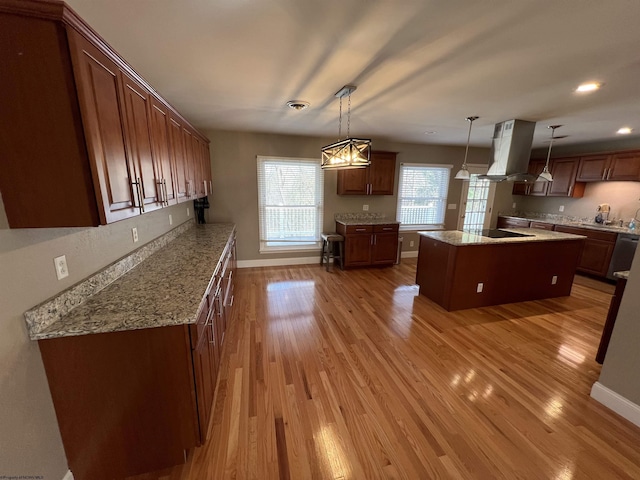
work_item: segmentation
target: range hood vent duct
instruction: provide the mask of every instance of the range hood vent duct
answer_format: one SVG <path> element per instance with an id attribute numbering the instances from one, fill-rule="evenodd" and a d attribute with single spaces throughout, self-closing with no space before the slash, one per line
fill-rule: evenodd
<path id="1" fill-rule="evenodd" d="M 485 179 L 496 182 L 505 181 L 535 182 L 539 176 L 528 173 L 528 167 L 536 122 L 513 119 L 495 124 L 489 167 L 487 174 L 478 178 Z"/>

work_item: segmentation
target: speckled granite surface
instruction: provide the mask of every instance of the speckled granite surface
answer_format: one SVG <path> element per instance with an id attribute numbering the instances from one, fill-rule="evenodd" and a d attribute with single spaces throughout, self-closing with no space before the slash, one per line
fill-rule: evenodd
<path id="1" fill-rule="evenodd" d="M 592 219 L 572 217 L 553 214 L 546 214 L 531 212 L 515 212 L 517 213 L 507 214 L 500 213 L 499 216 L 510 218 L 524 219 L 532 221 L 563 225 L 617 233 L 628 233 L 639 234 L 638 230 L 630 230 L 627 226 L 621 227 L 613 225 L 600 225 L 595 223 Z"/>
<path id="2" fill-rule="evenodd" d="M 116 280 L 78 305 L 73 306 L 61 315 L 56 309 L 47 314 L 47 308 L 57 299 L 52 299 L 25 313 L 31 339 L 35 340 L 51 338 L 195 323 L 198 308 L 211 278 L 229 239 L 235 228 L 234 224 L 195 225 L 191 224 L 177 236 Z M 82 282 L 68 290 L 85 288 Z M 90 282 L 102 272 L 84 281 Z"/>
<path id="3" fill-rule="evenodd" d="M 510 228 L 505 230 L 531 235 L 526 237 L 494 238 L 484 237 L 480 235 L 458 231 L 422 231 L 418 232 L 419 235 L 434 239 L 455 246 L 515 243 L 538 242 L 551 241 L 584 239 L 584 236 L 568 234 L 559 232 L 540 230 L 525 228 Z"/>
<path id="4" fill-rule="evenodd" d="M 630 271 L 628 270 L 626 271 L 622 271 L 614 272 L 613 275 L 617 278 L 624 279 L 628 279 Z"/>
<path id="5" fill-rule="evenodd" d="M 401 223 L 394 220 L 387 219 L 385 214 L 377 213 L 338 213 L 334 215 L 335 222 L 347 225 L 368 225 L 391 224 L 398 224 Z"/>

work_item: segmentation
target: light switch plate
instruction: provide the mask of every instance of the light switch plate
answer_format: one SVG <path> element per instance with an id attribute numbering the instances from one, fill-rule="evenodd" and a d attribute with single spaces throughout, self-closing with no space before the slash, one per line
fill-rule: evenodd
<path id="1" fill-rule="evenodd" d="M 477 286 L 477 293 L 482 293 L 483 289 L 483 283 L 478 283 Z"/>
<path id="2" fill-rule="evenodd" d="M 551 283 L 552 285 L 556 285 L 557 283 L 558 278 L 555 274 L 553 277 L 552 275 L 552 279 Z"/>
<path id="3" fill-rule="evenodd" d="M 69 273 L 66 260 L 66 256 L 62 255 L 54 258 L 54 263 L 56 271 L 57 279 L 60 280 L 64 278 L 68 277 Z"/>
<path id="4" fill-rule="evenodd" d="M 516 208 L 516 204 L 515 201 L 512 205 L 512 208 L 515 209 Z"/>
<path id="5" fill-rule="evenodd" d="M 173 223 L 172 216 L 173 215 L 169 214 L 169 225 L 172 225 Z"/>
<path id="6" fill-rule="evenodd" d="M 132 228 L 132 233 L 133 241 L 134 243 L 138 242 L 139 239 L 138 236 L 137 228 L 135 227 Z"/>
<path id="7" fill-rule="evenodd" d="M 453 210 L 457 209 L 457 204 L 448 204 L 448 210 Z"/>
<path id="8" fill-rule="evenodd" d="M 559 212 L 564 212 L 564 205 L 560 205 L 562 206 L 559 206 Z"/>

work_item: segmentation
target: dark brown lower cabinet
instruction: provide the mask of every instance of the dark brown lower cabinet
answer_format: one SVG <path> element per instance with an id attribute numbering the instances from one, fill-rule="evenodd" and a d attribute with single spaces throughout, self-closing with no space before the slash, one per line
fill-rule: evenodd
<path id="1" fill-rule="evenodd" d="M 596 357 L 596 361 L 601 365 L 604 361 L 619 309 L 626 285 L 627 280 L 622 278 L 617 281 L 615 293 L 611 301 L 607 317 L 605 323 Z"/>
<path id="2" fill-rule="evenodd" d="M 555 231 L 579 235 L 583 235 L 587 237 L 579 262 L 577 270 L 582 273 L 586 273 L 602 277 L 606 277 L 617 237 L 617 233 L 601 231 L 561 225 L 556 225 Z"/>
<path id="3" fill-rule="evenodd" d="M 398 223 L 375 225 L 346 225 L 336 222 L 336 228 L 337 232 L 345 237 L 344 244 L 344 264 L 345 268 L 351 267 L 368 266 L 379 266 L 392 265 L 396 260 L 399 237 L 398 231 L 399 225 Z"/>

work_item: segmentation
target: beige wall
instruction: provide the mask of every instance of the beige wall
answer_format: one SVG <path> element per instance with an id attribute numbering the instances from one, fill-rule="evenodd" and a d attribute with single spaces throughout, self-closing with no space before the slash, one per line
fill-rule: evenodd
<path id="1" fill-rule="evenodd" d="M 211 141 L 211 155 L 214 186 L 209 217 L 212 221 L 231 221 L 238 225 L 238 256 L 240 260 L 259 260 L 288 257 L 318 256 L 316 252 L 288 254 L 259 254 L 257 179 L 256 155 L 272 156 L 320 158 L 321 146 L 336 140 L 331 138 L 280 135 L 260 133 L 219 131 L 208 131 L 207 135 Z M 337 171 L 325 171 L 325 186 L 324 231 L 335 231 L 334 213 L 362 212 L 363 203 L 369 205 L 369 212 L 385 213 L 389 219 L 395 220 L 396 213 L 398 168 L 396 168 L 395 191 L 394 196 L 337 196 Z M 374 149 L 398 152 L 397 162 L 453 164 L 452 177 L 460 166 L 464 156 L 464 147 L 433 146 L 373 140 Z M 451 179 L 448 200 L 456 205 L 456 210 L 447 210 L 445 220 L 447 229 L 456 229 L 462 182 Z M 488 159 L 488 149 L 471 148 L 469 154 L 469 163 L 487 164 Z M 417 233 L 402 232 L 404 250 L 417 250 Z M 408 246 L 414 240 L 414 247 Z"/>
<path id="2" fill-rule="evenodd" d="M 25 311 L 118 259 L 134 249 L 131 228 L 137 227 L 140 239 L 135 249 L 187 220 L 186 203 L 103 227 L 87 228 L 0 230 L 0 344 L 0 475 L 39 475 L 48 480 L 61 480 L 67 470 L 67 464 L 37 343 L 29 340 L 23 316 Z M 62 281 L 57 281 L 52 258 L 66 254 L 70 276 Z M 173 215 L 173 226 L 169 226 L 168 213 Z"/>

